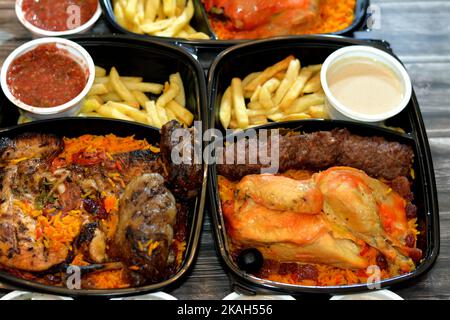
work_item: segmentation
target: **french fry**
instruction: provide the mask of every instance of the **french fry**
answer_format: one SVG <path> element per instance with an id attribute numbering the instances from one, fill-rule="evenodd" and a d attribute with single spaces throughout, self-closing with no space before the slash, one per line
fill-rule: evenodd
<path id="1" fill-rule="evenodd" d="M 274 75 L 274 79 L 275 78 L 281 81 L 285 78 L 286 73 L 285 71 L 281 71 Z"/>
<path id="2" fill-rule="evenodd" d="M 239 129 L 239 127 L 236 119 L 232 119 L 229 126 L 230 129 Z"/>
<path id="3" fill-rule="evenodd" d="M 166 108 L 171 110 L 176 116 L 178 120 L 179 120 L 188 126 L 191 126 L 193 122 L 194 118 L 194 116 L 189 110 L 182 106 L 174 100 L 171 100 L 166 106 Z"/>
<path id="4" fill-rule="evenodd" d="M 273 109 L 265 110 L 267 109 L 253 110 L 246 109 L 247 114 L 249 117 L 260 116 L 264 115 L 265 116 L 269 116 L 278 112 L 279 111 L 278 108 L 271 108 Z"/>
<path id="5" fill-rule="evenodd" d="M 309 108 L 307 113 L 311 115 L 312 118 L 324 119 L 328 119 L 329 117 L 327 110 L 326 112 L 326 107 L 323 105 L 319 105 L 317 106 L 312 106 Z"/>
<path id="6" fill-rule="evenodd" d="M 268 123 L 268 120 L 266 116 L 262 115 L 263 116 L 257 116 L 251 117 L 249 118 L 250 124 L 251 125 L 263 125 Z"/>
<path id="7" fill-rule="evenodd" d="M 264 109 L 270 109 L 274 107 L 274 105 L 271 94 L 267 86 L 264 85 L 261 89 L 259 93 L 259 101 L 261 105 L 262 105 Z"/>
<path id="8" fill-rule="evenodd" d="M 166 112 L 166 110 L 162 107 L 155 106 L 158 113 L 158 116 L 160 120 L 162 125 L 167 124 L 165 123 L 169 122 Z"/>
<path id="9" fill-rule="evenodd" d="M 129 117 L 133 120 L 137 122 L 146 124 L 147 122 L 147 117 L 146 113 L 124 103 L 121 103 L 109 101 L 104 106 L 108 107 L 108 108 L 117 110 L 121 113 L 124 114 Z"/>
<path id="10" fill-rule="evenodd" d="M 148 120 L 152 126 L 159 128 L 163 127 L 162 126 L 162 124 L 160 120 L 159 121 L 159 116 L 157 111 L 156 109 L 156 105 L 154 101 L 150 101 L 146 103 L 145 109 L 148 116 Z"/>
<path id="11" fill-rule="evenodd" d="M 145 13 L 144 15 L 145 21 L 150 22 L 154 22 L 156 18 L 157 13 L 160 5 L 160 0 L 146 0 L 145 9 Z"/>
<path id="12" fill-rule="evenodd" d="M 244 89 L 248 84 L 254 80 L 260 75 L 263 73 L 261 72 L 254 72 L 247 75 L 242 81 L 242 85 Z"/>
<path id="13" fill-rule="evenodd" d="M 303 91 L 304 94 L 312 93 L 316 92 L 322 89 L 321 82 L 320 73 L 318 73 L 312 77 L 305 85 Z"/>
<path id="14" fill-rule="evenodd" d="M 291 114 L 287 115 L 280 120 L 281 121 L 293 121 L 309 119 L 312 117 L 306 113 L 298 113 L 296 114 Z"/>
<path id="15" fill-rule="evenodd" d="M 223 95 L 220 106 L 219 113 L 219 118 L 223 127 L 226 129 L 228 129 L 231 119 L 232 101 L 232 97 L 231 88 L 229 87 L 225 92 Z"/>
<path id="16" fill-rule="evenodd" d="M 188 24 L 189 25 L 186 25 L 184 29 L 182 30 L 184 30 L 189 34 L 193 34 L 197 32 L 193 27 Z M 178 0 L 176 1 L 181 1 L 183 3 L 182 6 L 180 6 L 178 3 L 177 6 L 182 7 L 184 7 L 186 4 L 186 0 Z"/>
<path id="17" fill-rule="evenodd" d="M 91 112 L 89 113 L 79 113 L 78 116 L 81 117 L 95 117 L 93 118 L 97 117 L 101 118 L 105 117 L 95 112 Z"/>
<path id="18" fill-rule="evenodd" d="M 102 95 L 108 93 L 109 90 L 108 89 L 104 84 L 94 84 L 89 91 L 87 95 L 90 96 L 98 95 Z"/>
<path id="19" fill-rule="evenodd" d="M 162 84 L 143 82 L 136 83 L 134 82 L 128 82 L 124 81 L 123 83 L 125 84 L 126 88 L 132 91 L 138 91 L 155 94 L 161 94 L 161 93 L 163 89 L 163 85 Z"/>
<path id="20" fill-rule="evenodd" d="M 162 31 L 166 29 L 172 25 L 175 21 L 175 18 L 167 18 L 169 19 L 165 19 L 154 22 L 150 22 L 152 23 L 147 22 L 141 25 L 141 28 L 143 32 L 150 34 L 154 34 L 160 31 Z"/>
<path id="21" fill-rule="evenodd" d="M 128 0 L 127 3 L 125 10 L 125 16 L 127 20 L 132 21 L 133 21 L 135 15 L 136 15 L 138 0 Z"/>
<path id="22" fill-rule="evenodd" d="M 287 69 L 288 68 L 291 61 L 295 59 L 292 55 L 279 62 L 274 65 L 269 67 L 266 69 L 258 76 L 247 85 L 244 89 L 247 91 L 251 91 L 255 90 L 258 85 L 261 85 L 276 75 L 277 73 Z"/>
<path id="23" fill-rule="evenodd" d="M 310 69 L 304 68 L 300 71 L 300 73 L 298 77 L 293 84 L 283 99 L 279 106 L 282 111 L 283 111 L 289 108 L 298 97 L 302 94 L 302 91 L 306 83 L 310 78 L 312 76 L 312 72 Z"/>
<path id="24" fill-rule="evenodd" d="M 267 89 L 267 91 L 271 94 L 275 92 L 281 83 L 279 79 L 273 78 L 269 80 L 261 87 Z"/>
<path id="25" fill-rule="evenodd" d="M 163 0 L 163 6 L 164 14 L 167 16 L 171 17 L 175 16 L 176 10 L 176 0 Z"/>
<path id="26" fill-rule="evenodd" d="M 184 107 L 186 106 L 186 101 L 184 85 L 181 77 L 179 73 L 175 73 L 170 76 L 170 82 L 175 84 L 178 86 L 179 90 L 178 94 L 176 95 L 175 100 L 176 101 L 181 105 Z"/>
<path id="27" fill-rule="evenodd" d="M 131 92 L 139 103 L 142 108 L 145 108 L 146 103 L 151 100 L 147 97 L 147 95 L 141 91 L 131 91 Z"/>
<path id="28" fill-rule="evenodd" d="M 91 99 L 86 99 L 83 103 L 80 109 L 81 112 L 85 113 L 89 113 L 94 112 L 99 109 L 102 105 L 98 100 L 90 98 Z"/>
<path id="29" fill-rule="evenodd" d="M 272 121 L 277 122 L 278 122 L 286 116 L 287 115 L 281 112 L 278 112 L 271 115 L 269 115 L 266 117 Z"/>
<path id="30" fill-rule="evenodd" d="M 232 81 L 231 88 L 233 103 L 234 110 L 236 114 L 236 117 L 239 127 L 243 129 L 247 128 L 249 124 L 249 121 L 246 108 L 245 100 L 243 95 L 242 84 L 241 80 L 238 78 L 233 78 Z"/>
<path id="31" fill-rule="evenodd" d="M 103 68 L 98 66 L 95 66 L 95 75 L 96 79 L 98 77 L 102 77 L 106 76 L 106 69 Z"/>
<path id="32" fill-rule="evenodd" d="M 286 94 L 292 86 L 292 85 L 295 81 L 295 80 L 298 76 L 300 69 L 300 61 L 297 59 L 293 59 L 290 63 L 288 68 L 285 74 L 285 76 L 282 80 L 275 94 L 274 101 L 275 105 L 279 105 Z"/>
<path id="33" fill-rule="evenodd" d="M 94 95 L 89 97 L 90 99 L 94 99 L 100 103 L 100 104 L 104 104 L 104 101 L 100 96 Z"/>
<path id="34" fill-rule="evenodd" d="M 259 110 L 264 109 L 264 108 L 259 101 L 255 101 L 253 102 L 249 102 L 247 106 L 248 109 L 253 110 Z"/>
<path id="35" fill-rule="evenodd" d="M 106 94 L 101 96 L 101 98 L 105 101 L 110 101 L 119 102 L 123 101 L 122 99 L 117 93 L 113 92 L 109 92 Z"/>
<path id="36" fill-rule="evenodd" d="M 131 28 L 130 27 L 126 19 L 125 15 L 125 11 L 121 3 L 120 2 L 116 2 L 114 6 L 114 13 L 116 20 L 118 23 L 118 24 L 127 29 Z"/>
<path id="37" fill-rule="evenodd" d="M 292 105 L 292 106 L 285 110 L 286 115 L 287 114 L 302 113 L 312 106 L 320 105 L 324 104 L 325 100 L 325 95 L 322 91 L 317 93 L 311 94 L 303 96 L 297 99 Z"/>
<path id="38" fill-rule="evenodd" d="M 156 36 L 167 37 L 172 37 L 183 29 L 189 23 L 192 18 L 194 14 L 194 8 L 192 0 L 188 0 L 187 6 L 186 6 L 184 11 L 183 12 L 180 16 L 176 17 L 175 21 L 166 29 L 162 31 L 158 32 L 155 33 Z"/>
<path id="39" fill-rule="evenodd" d="M 174 35 L 174 37 L 179 38 L 186 38 L 190 35 L 184 30 L 181 30 L 181 31 Z"/>
<path id="40" fill-rule="evenodd" d="M 137 1 L 136 12 L 134 17 L 134 21 L 136 25 L 140 26 L 144 20 L 145 16 L 145 0 L 139 0 Z"/>
<path id="41" fill-rule="evenodd" d="M 98 110 L 97 108 L 97 113 L 102 116 L 105 117 L 116 119 L 129 121 L 133 121 L 133 119 L 127 116 L 116 109 L 108 107 L 105 103 L 105 105 L 102 105 Z"/>
<path id="42" fill-rule="evenodd" d="M 138 103 L 138 102 L 134 96 L 133 96 L 129 90 L 121 80 L 119 75 L 115 67 L 112 67 L 110 73 L 110 81 L 112 86 L 116 92 L 124 101 L 134 103 Z"/>
<path id="43" fill-rule="evenodd" d="M 250 101 L 253 102 L 257 102 L 259 99 L 259 97 L 261 90 L 262 87 L 259 85 L 250 97 Z"/>
<path id="44" fill-rule="evenodd" d="M 319 72 L 319 74 L 322 68 L 322 64 L 319 64 L 315 65 L 311 65 L 307 67 L 309 70 L 313 72 L 313 74 L 317 74 L 315 73 Z"/>
<path id="45" fill-rule="evenodd" d="M 205 33 L 201 32 L 194 32 L 196 33 L 188 34 L 186 37 L 186 39 L 191 40 L 206 40 L 210 39 L 210 36 Z M 181 38 L 183 37 L 181 36 L 177 36 Z"/>
<path id="46" fill-rule="evenodd" d="M 130 77 L 124 76 L 126 77 L 120 77 L 121 81 L 125 83 L 130 83 L 128 82 L 137 83 L 144 81 L 142 77 Z M 95 78 L 94 83 L 97 84 L 105 84 L 109 83 L 110 79 L 110 77 L 106 76 L 97 77 Z"/>
<path id="47" fill-rule="evenodd" d="M 157 99 L 156 104 L 157 106 L 162 107 L 166 106 L 171 100 L 175 99 L 179 91 L 179 87 L 174 83 L 171 83 L 169 89 L 165 92 Z"/>
<path id="48" fill-rule="evenodd" d="M 168 121 L 177 120 L 176 116 L 170 109 L 166 108 L 165 110 L 168 118 Z"/>

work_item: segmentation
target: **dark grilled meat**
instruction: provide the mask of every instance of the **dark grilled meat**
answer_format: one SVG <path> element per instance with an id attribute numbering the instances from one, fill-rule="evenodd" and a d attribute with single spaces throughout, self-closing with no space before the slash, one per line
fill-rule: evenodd
<path id="1" fill-rule="evenodd" d="M 132 278 L 136 285 L 148 282 L 154 282 L 162 280 L 165 276 L 168 256 L 174 233 L 173 228 L 176 218 L 176 202 L 174 196 L 164 185 L 164 178 L 158 174 L 146 174 L 133 180 L 127 187 L 120 200 L 119 221 L 114 243 L 116 252 L 124 263 L 128 266 L 137 269 L 132 272 Z"/>
<path id="2" fill-rule="evenodd" d="M 35 134 L 25 134 L 14 139 L 4 138 L 0 138 L 0 163 L 5 161 L 23 158 L 31 158 L 50 159 L 58 154 L 63 149 L 63 143 L 62 139 L 53 135 Z"/>
<path id="3" fill-rule="evenodd" d="M 280 136 L 279 155 L 279 171 L 283 172 L 291 169 L 322 170 L 334 166 L 347 166 L 362 170 L 373 177 L 391 180 L 399 176 L 408 176 L 414 155 L 411 147 L 395 142 L 389 142 L 379 137 L 364 137 L 351 134 L 345 129 L 338 129 L 328 132 L 318 132 L 299 135 L 290 135 Z M 262 169 L 269 165 L 261 165 L 258 159 L 258 164 L 249 164 L 248 154 L 249 148 L 247 141 L 244 148 L 237 148 L 236 144 L 232 145 L 235 155 L 234 160 L 235 164 L 224 164 L 218 165 L 218 173 L 232 180 L 238 180 L 249 174 L 260 174 Z M 243 157 L 245 151 L 246 164 L 236 164 L 239 154 Z M 270 138 L 266 146 L 260 143 L 260 147 L 270 155 Z"/>
<path id="4" fill-rule="evenodd" d="M 348 166 L 363 170 L 368 174 L 377 178 L 384 178 L 388 180 L 392 180 L 397 177 L 402 176 L 409 176 L 410 170 L 414 155 L 413 150 L 408 146 L 395 142 L 389 142 L 385 139 L 380 137 L 364 137 L 350 134 L 347 130 L 336 130 L 332 132 L 338 138 L 340 145 L 337 165 Z"/>
<path id="5" fill-rule="evenodd" d="M 169 174 L 168 179 L 170 183 L 170 188 L 177 197 L 186 198 L 186 199 L 195 197 L 197 194 L 202 182 L 202 175 L 203 173 L 201 164 L 194 164 L 195 147 L 199 145 L 201 149 L 201 141 L 196 141 L 195 128 L 185 129 L 181 124 L 176 121 L 172 121 L 161 128 L 161 154 Z M 172 151 L 179 151 L 178 155 L 180 159 L 184 159 L 183 163 L 175 164 L 172 155 Z M 177 129 L 182 129 L 187 136 L 185 140 L 175 133 Z"/>

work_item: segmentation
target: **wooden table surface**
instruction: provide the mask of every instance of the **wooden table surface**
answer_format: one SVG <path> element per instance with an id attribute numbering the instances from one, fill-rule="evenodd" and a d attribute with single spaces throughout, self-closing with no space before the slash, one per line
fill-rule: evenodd
<path id="1" fill-rule="evenodd" d="M 354 37 L 381 39 L 387 40 L 405 64 L 411 76 L 424 118 L 431 146 L 436 177 L 440 210 L 441 236 L 441 248 L 438 260 L 433 269 L 416 283 L 407 287 L 393 290 L 406 299 L 450 299 L 450 23 L 450 1 L 410 0 L 372 0 L 372 4 L 376 5 L 381 11 L 381 28 L 370 32 L 357 32 Z M 181 299 L 221 299 L 232 291 L 229 280 L 215 252 L 210 221 L 207 215 L 204 225 L 199 254 L 193 270 L 180 286 L 168 292 Z M 21 26 L 14 15 L 14 0 L 0 0 L 0 64 L 13 49 L 30 38 L 28 31 Z M 100 21 L 92 32 L 109 33 L 104 23 Z"/>

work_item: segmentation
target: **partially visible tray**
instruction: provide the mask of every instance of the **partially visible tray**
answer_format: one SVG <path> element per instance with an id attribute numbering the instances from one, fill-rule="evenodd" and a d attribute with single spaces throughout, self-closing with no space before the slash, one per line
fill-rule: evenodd
<path id="1" fill-rule="evenodd" d="M 178 38 L 159 37 L 144 35 L 139 35 L 143 37 L 166 42 L 191 46 L 208 47 L 214 46 L 219 47 L 227 46 L 245 42 L 249 42 L 249 40 L 219 40 L 210 23 L 206 12 L 201 0 L 193 0 L 195 12 L 190 24 L 198 31 L 203 32 L 211 36 L 211 40 L 189 40 Z M 369 0 L 357 0 L 356 3 L 354 15 L 354 19 L 351 25 L 344 29 L 330 34 L 335 35 L 342 35 L 349 36 L 355 31 L 362 29 L 366 21 L 367 15 L 367 10 L 369 6 Z M 136 34 L 122 27 L 115 19 L 112 0 L 101 0 L 101 4 L 107 21 L 116 31 L 126 34 Z"/>

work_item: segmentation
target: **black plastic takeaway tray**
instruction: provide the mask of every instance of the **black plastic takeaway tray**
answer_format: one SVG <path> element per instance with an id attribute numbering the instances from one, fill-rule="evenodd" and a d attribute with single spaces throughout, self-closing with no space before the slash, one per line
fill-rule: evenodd
<path id="1" fill-rule="evenodd" d="M 190 54 L 181 48 L 164 43 L 127 35 L 83 35 L 81 36 L 72 36 L 67 38 L 76 42 L 85 48 L 93 58 L 95 64 L 105 68 L 109 70 L 113 65 L 117 68 L 120 74 L 128 76 L 138 76 L 143 77 L 144 81 L 162 83 L 168 81 L 170 74 L 180 72 L 185 88 L 187 106 L 194 115 L 196 120 L 206 119 L 206 88 L 204 71 L 198 61 Z M 19 115 L 18 109 L 0 91 L 0 127 L 16 126 Z"/>
<path id="2" fill-rule="evenodd" d="M 197 120 L 205 119 L 206 109 L 206 87 L 204 73 L 200 65 L 192 56 L 182 49 L 149 40 L 138 39 L 128 36 L 78 36 L 70 38 L 84 47 L 92 56 L 96 64 L 106 68 L 116 66 L 123 75 L 132 76 L 143 76 L 144 80 L 162 83 L 168 79 L 171 73 L 180 72 L 185 86 L 187 104 Z M 28 132 L 42 132 L 51 133 L 61 136 L 78 136 L 82 134 L 114 134 L 124 136 L 134 135 L 138 138 L 145 138 L 151 143 L 159 142 L 159 129 L 131 122 L 96 118 L 68 118 L 40 121 L 16 126 L 19 114 L 16 107 L 9 102 L 2 92 L 0 95 L 0 137 L 7 136 L 14 136 Z M 150 285 L 136 288 L 107 290 L 73 290 L 40 284 L 19 279 L 5 272 L 0 272 L 0 281 L 21 288 L 71 296 L 102 296 L 107 297 L 139 294 L 161 290 L 167 287 L 177 286 L 192 265 L 198 249 L 203 219 L 206 189 L 207 169 L 205 165 L 201 194 L 197 199 L 194 207 L 190 208 L 189 232 L 185 259 L 182 267 L 177 274 L 165 281 Z M 204 126 L 208 125 L 205 120 Z"/>
<path id="3" fill-rule="evenodd" d="M 414 167 L 416 178 L 414 185 L 415 202 L 418 207 L 419 226 L 423 232 L 419 242 L 424 254 L 424 258 L 415 271 L 406 275 L 380 282 L 383 288 L 408 283 L 427 272 L 432 266 L 438 256 L 440 243 L 438 201 L 431 153 L 422 117 L 414 92 L 411 101 L 401 114 L 388 121 L 388 125 L 404 128 L 406 133 L 398 133 L 393 130 L 372 125 L 353 122 L 329 120 L 310 120 L 280 123 L 272 123 L 256 128 L 287 128 L 307 132 L 345 128 L 354 133 L 366 136 L 380 136 L 392 141 L 397 141 L 412 146 L 415 153 Z M 303 65 L 322 63 L 329 54 L 342 47 L 350 45 L 371 45 L 391 53 L 387 44 L 342 38 L 313 36 L 294 39 L 286 38 L 282 39 L 264 40 L 231 48 L 219 55 L 213 64 L 209 74 L 208 85 L 211 126 L 224 131 L 218 119 L 218 110 L 222 94 L 233 77 L 243 77 L 251 72 L 260 71 L 291 54 L 301 59 Z M 367 290 L 366 285 L 357 285 L 334 287 L 313 287 L 281 284 L 256 278 L 240 270 L 233 261 L 227 248 L 228 239 L 221 209 L 218 191 L 216 165 L 209 165 L 209 192 L 212 218 L 216 242 L 216 248 L 233 280 L 235 289 L 247 293 L 263 293 L 269 291 L 274 291 L 292 294 L 311 293 L 346 293 Z"/>
<path id="4" fill-rule="evenodd" d="M 206 191 L 206 184 L 207 169 L 205 165 L 201 192 L 189 210 L 188 219 L 188 234 L 185 258 L 181 268 L 177 273 L 168 279 L 161 282 L 140 287 L 119 289 L 97 290 L 73 290 L 65 288 L 41 284 L 34 282 L 18 278 L 4 271 L 0 271 L 0 281 L 13 286 L 30 290 L 51 293 L 66 296 L 100 296 L 109 297 L 142 294 L 150 292 L 159 291 L 165 288 L 177 285 L 192 265 L 198 250 L 200 236 L 202 225 Z M 58 136 L 73 137 L 77 137 L 86 134 L 102 135 L 111 134 L 124 137 L 133 135 L 138 139 L 145 139 L 150 143 L 155 144 L 160 142 L 160 135 L 159 130 L 151 127 L 126 121 L 97 118 L 61 118 L 58 119 L 38 121 L 22 125 L 4 129 L 0 129 L 0 138 L 5 137 L 12 138 L 25 133 L 40 133 L 53 134 Z"/>
<path id="5" fill-rule="evenodd" d="M 168 38 L 144 35 L 139 35 L 142 37 L 149 38 L 155 40 L 167 42 L 177 45 L 181 45 L 203 53 L 203 51 L 208 51 L 213 48 L 218 49 L 225 48 L 229 46 L 250 41 L 248 40 L 219 40 L 210 25 L 207 14 L 201 1 L 202 0 L 194 0 L 195 15 L 191 21 L 191 25 L 197 30 L 205 33 L 211 36 L 211 40 L 189 40 L 178 38 Z M 355 17 L 353 22 L 349 27 L 337 32 L 331 34 L 336 35 L 342 35 L 349 36 L 355 31 L 362 30 L 366 23 L 369 16 L 367 11 L 370 1 L 368 0 L 357 0 L 355 8 Z M 128 34 L 136 34 L 124 28 L 118 24 L 115 18 L 112 2 L 112 0 L 101 0 L 101 3 L 106 20 L 113 29 L 121 33 Z"/>

